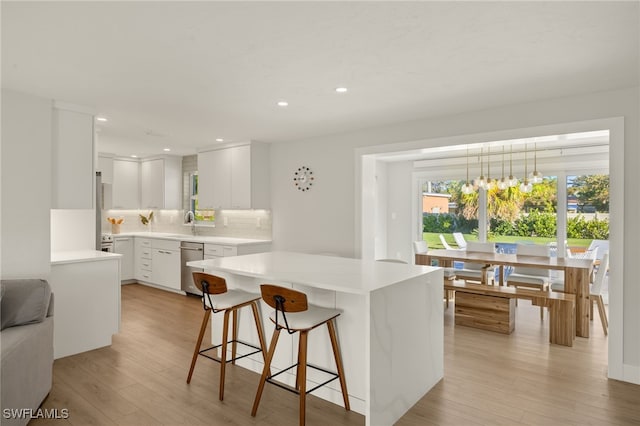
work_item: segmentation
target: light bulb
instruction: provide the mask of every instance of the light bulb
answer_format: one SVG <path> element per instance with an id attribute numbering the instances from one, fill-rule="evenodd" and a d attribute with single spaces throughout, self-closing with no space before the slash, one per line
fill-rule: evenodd
<path id="1" fill-rule="evenodd" d="M 484 176 L 482 174 L 481 176 L 477 178 L 475 183 L 479 188 L 486 189 L 487 183 L 487 182 Z"/>
<path id="2" fill-rule="evenodd" d="M 520 187 L 520 191 L 524 193 L 530 193 L 532 190 L 532 184 L 526 179 L 521 183 Z"/>
<path id="3" fill-rule="evenodd" d="M 510 175 L 507 181 L 508 186 L 511 187 L 516 187 L 518 184 L 518 179 L 516 178 L 512 175 Z"/>
<path id="4" fill-rule="evenodd" d="M 509 183 L 506 181 L 504 177 L 497 182 L 497 188 L 502 191 L 503 190 L 507 189 L 509 187 Z"/>
<path id="5" fill-rule="evenodd" d="M 463 194 L 468 195 L 474 192 L 474 187 L 468 182 L 466 182 L 465 185 L 463 185 L 461 190 Z"/>
<path id="6" fill-rule="evenodd" d="M 531 173 L 530 178 L 530 182 L 533 184 L 537 184 L 542 182 L 543 181 L 543 177 L 541 173 L 539 171 L 535 170 L 535 171 Z"/>
<path id="7" fill-rule="evenodd" d="M 494 189 L 496 186 L 496 181 L 493 179 L 488 177 L 485 189 L 488 191 Z"/>

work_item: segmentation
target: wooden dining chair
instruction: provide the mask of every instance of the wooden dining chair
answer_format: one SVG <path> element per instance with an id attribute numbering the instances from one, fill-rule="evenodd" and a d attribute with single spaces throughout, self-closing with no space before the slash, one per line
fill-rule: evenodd
<path id="1" fill-rule="evenodd" d="M 427 242 L 423 240 L 413 241 L 414 253 L 417 254 L 426 254 L 428 251 L 428 246 Z M 444 282 L 448 281 L 452 281 L 456 279 L 455 271 L 454 268 L 448 267 L 443 268 L 444 278 Z M 450 299 L 454 297 L 454 291 L 444 289 L 444 296 L 446 303 L 446 307 L 449 308 Z"/>
<path id="2" fill-rule="evenodd" d="M 550 270 L 544 269 L 518 266 L 514 268 L 513 272 L 507 277 L 507 286 L 531 288 L 546 292 L 548 290 L 550 282 Z M 550 247 L 546 245 L 534 244 L 517 244 L 516 249 L 516 255 L 533 256 L 550 257 Z M 540 314 L 541 320 L 544 319 L 544 307 L 540 306 Z"/>
<path id="3" fill-rule="evenodd" d="M 455 274 L 457 279 L 461 279 L 465 281 L 483 282 L 489 284 L 495 284 L 495 267 L 484 263 L 470 262 L 464 262 L 462 269 L 455 269 Z M 494 243 L 488 242 L 469 241 L 466 250 L 468 252 L 495 253 L 495 247 Z"/>

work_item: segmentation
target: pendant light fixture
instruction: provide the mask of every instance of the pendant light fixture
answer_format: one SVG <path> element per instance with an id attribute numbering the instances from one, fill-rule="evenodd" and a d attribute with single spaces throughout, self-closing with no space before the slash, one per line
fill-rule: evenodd
<path id="1" fill-rule="evenodd" d="M 534 142 L 534 170 L 531 175 L 531 179 L 530 180 L 532 184 L 537 184 L 542 182 L 543 181 L 543 177 L 541 173 L 537 170 L 537 142 Z"/>
<path id="2" fill-rule="evenodd" d="M 487 182 L 483 173 L 483 150 L 481 147 L 480 156 L 481 166 L 480 175 L 476 180 L 476 184 L 479 188 L 486 189 Z"/>
<path id="3" fill-rule="evenodd" d="M 525 158 L 524 156 L 525 162 L 525 170 L 524 177 L 523 181 L 520 186 L 520 191 L 524 193 L 530 193 L 532 190 L 532 184 L 529 182 L 527 172 L 527 146 L 525 142 L 525 151 L 524 149 Z"/>
<path id="4" fill-rule="evenodd" d="M 505 178 L 504 170 L 505 166 L 504 157 L 505 153 L 504 144 L 502 147 L 502 169 L 501 178 L 497 183 L 497 188 L 501 191 L 506 189 L 510 186 L 509 185 Z"/>
<path id="5" fill-rule="evenodd" d="M 466 166 L 466 181 L 465 185 L 462 186 L 461 190 L 463 194 L 468 195 L 474 192 L 474 188 L 471 184 L 469 180 L 469 149 L 467 145 Z"/>
<path id="6" fill-rule="evenodd" d="M 486 188 L 487 191 L 491 190 L 496 187 L 494 186 L 496 185 L 495 180 L 490 177 L 490 146 L 488 146 L 488 152 L 487 156 L 488 170 Z"/>
<path id="7" fill-rule="evenodd" d="M 508 186 L 511 187 L 516 187 L 518 184 L 518 179 L 513 176 L 512 167 L 512 161 L 513 147 L 511 144 L 510 149 L 510 170 L 509 177 L 507 181 Z"/>

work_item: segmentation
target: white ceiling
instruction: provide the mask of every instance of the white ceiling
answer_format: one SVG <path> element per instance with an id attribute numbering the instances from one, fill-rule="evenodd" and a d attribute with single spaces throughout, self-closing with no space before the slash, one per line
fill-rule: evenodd
<path id="1" fill-rule="evenodd" d="M 174 154 L 194 153 L 196 148 L 214 144 L 219 137 L 228 141 L 255 140 L 268 142 L 291 141 L 382 125 L 518 103 L 639 85 L 639 2 L 201 2 L 2 2 L 2 86 L 88 107 L 109 118 L 108 124 L 100 125 L 99 150 L 124 155 L 152 155 L 169 146 Z M 346 85 L 348 94 L 336 94 L 333 88 Z M 276 102 L 283 99 L 291 104 L 286 108 L 276 107 Z"/>

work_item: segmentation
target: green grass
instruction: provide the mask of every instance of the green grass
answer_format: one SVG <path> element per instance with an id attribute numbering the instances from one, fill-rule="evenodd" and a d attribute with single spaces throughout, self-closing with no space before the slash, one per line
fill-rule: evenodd
<path id="1" fill-rule="evenodd" d="M 490 238 L 488 241 L 510 243 L 525 242 L 532 242 L 538 244 L 546 244 L 550 242 L 555 242 L 556 238 L 531 237 L 509 236 L 500 236 L 498 237 Z M 429 248 L 438 249 L 442 249 L 444 248 L 439 239 L 439 233 L 425 233 L 423 235 L 424 240 L 427 241 Z M 592 240 L 590 239 L 568 239 L 567 245 L 570 247 L 588 247 Z M 453 247 L 457 247 L 452 234 L 443 234 L 447 242 Z M 478 239 L 476 235 L 470 234 L 463 234 L 466 241 L 477 241 Z"/>

